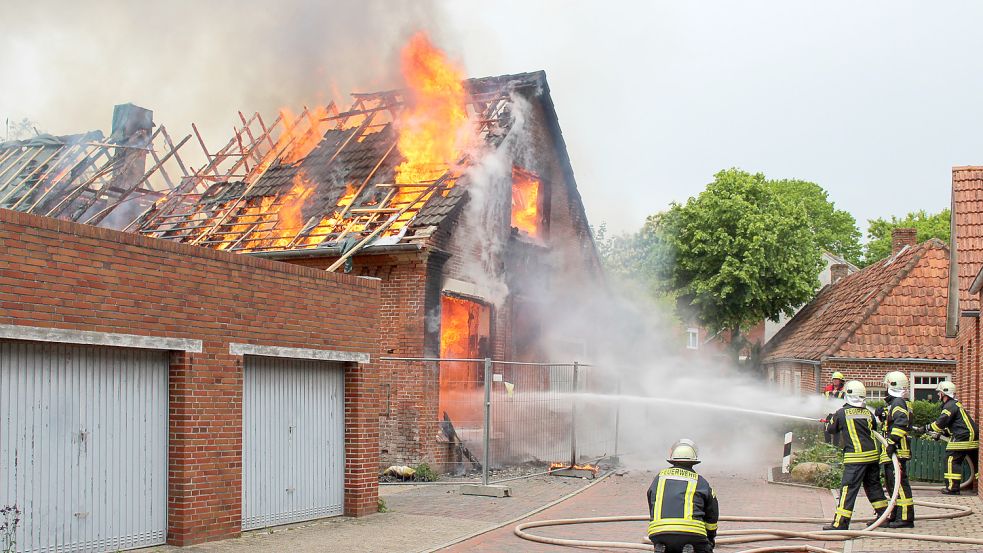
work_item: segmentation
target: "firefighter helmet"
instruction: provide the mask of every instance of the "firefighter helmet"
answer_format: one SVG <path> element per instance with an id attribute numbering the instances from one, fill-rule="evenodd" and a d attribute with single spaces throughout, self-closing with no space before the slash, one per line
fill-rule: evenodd
<path id="1" fill-rule="evenodd" d="M 938 392 L 940 392 L 951 398 L 955 398 L 956 388 L 954 383 L 950 381 L 946 380 L 938 383 L 936 390 Z"/>
<path id="2" fill-rule="evenodd" d="M 852 406 L 857 407 L 862 407 L 865 405 L 866 393 L 866 388 L 861 382 L 854 380 L 846 383 L 844 389 L 846 402 Z"/>
<path id="3" fill-rule="evenodd" d="M 695 465 L 700 462 L 698 455 L 698 450 L 696 445 L 692 440 L 683 438 L 674 443 L 670 450 L 669 457 L 667 461 L 671 463 L 683 463 Z"/>
<path id="4" fill-rule="evenodd" d="M 837 371 L 832 373 L 831 379 L 838 379 L 842 381 L 846 380 L 845 379 L 844 376 L 841 372 Z"/>
<path id="5" fill-rule="evenodd" d="M 903 372 L 897 371 L 892 371 L 885 375 L 884 379 L 884 383 L 887 388 L 888 394 L 894 397 L 903 397 L 909 385 L 909 381 L 907 377 Z"/>

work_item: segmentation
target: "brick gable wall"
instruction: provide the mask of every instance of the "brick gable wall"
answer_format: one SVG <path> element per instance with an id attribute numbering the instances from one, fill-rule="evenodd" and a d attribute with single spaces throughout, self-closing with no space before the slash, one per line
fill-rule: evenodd
<path id="1" fill-rule="evenodd" d="M 169 374 L 168 543 L 183 545 L 238 535 L 241 526 L 243 357 L 229 354 L 230 342 L 370 353 L 374 359 L 378 354 L 379 282 L 160 240 L 0 209 L 0 324 L 202 340 L 202 353 L 172 353 Z M 373 366 L 348 363 L 345 369 L 345 513 L 357 516 L 375 512 L 377 497 L 379 374 Z"/>

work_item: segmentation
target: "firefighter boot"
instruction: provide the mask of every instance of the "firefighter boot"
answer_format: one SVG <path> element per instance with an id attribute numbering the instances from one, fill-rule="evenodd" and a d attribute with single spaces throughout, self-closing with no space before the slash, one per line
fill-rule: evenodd
<path id="1" fill-rule="evenodd" d="M 914 522 L 909 520 L 910 521 L 905 521 L 898 519 L 887 524 L 886 527 L 894 529 L 897 528 L 914 528 Z"/>
<path id="2" fill-rule="evenodd" d="M 666 553 L 667 551 L 667 547 L 665 544 L 661 543 L 658 543 L 654 544 L 654 553 Z"/>

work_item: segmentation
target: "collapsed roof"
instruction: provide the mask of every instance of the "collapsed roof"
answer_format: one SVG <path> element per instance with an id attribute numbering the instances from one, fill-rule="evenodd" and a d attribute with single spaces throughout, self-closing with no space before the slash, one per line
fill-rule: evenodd
<path id="1" fill-rule="evenodd" d="M 108 138 L 99 130 L 80 134 L 60 136 L 41 134 L 28 140 L 0 142 L 0 207 L 13 210 L 113 228 L 121 228 L 131 222 L 135 216 L 161 198 L 174 186 L 171 176 L 177 177 L 188 173 L 176 151 L 191 137 L 186 137 L 176 145 L 162 125 L 153 131 L 152 111 L 130 104 L 115 106 L 111 133 Z M 148 155 L 153 162 L 148 170 Z"/>
<path id="2" fill-rule="evenodd" d="M 235 167 L 226 171 L 200 171 L 199 183 L 188 181 L 141 216 L 131 227 L 145 235 L 232 251 L 255 252 L 289 249 L 313 249 L 334 246 L 350 252 L 365 246 L 418 242 L 427 239 L 441 222 L 460 205 L 465 193 L 463 170 L 472 162 L 465 154 L 456 166 L 441 167 L 435 180 L 395 184 L 394 171 L 403 158 L 397 148 L 397 125 L 407 101 L 403 90 L 353 95 L 354 102 L 342 112 L 334 104 L 302 112 L 297 118 L 284 114 L 269 127 L 255 117 L 238 130 L 232 142 L 240 145 Z M 518 91 L 530 95 L 545 91 L 545 73 L 539 72 L 466 80 L 467 114 L 481 142 L 491 149 L 499 146 L 513 124 L 511 95 Z M 278 137 L 273 138 L 273 127 L 283 127 Z M 228 155 L 220 151 L 213 158 Z"/>

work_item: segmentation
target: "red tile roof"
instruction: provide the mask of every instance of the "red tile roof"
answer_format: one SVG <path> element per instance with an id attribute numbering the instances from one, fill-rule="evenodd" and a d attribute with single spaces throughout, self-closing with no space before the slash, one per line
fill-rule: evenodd
<path id="1" fill-rule="evenodd" d="M 955 340 L 945 337 L 948 248 L 941 241 L 935 239 L 905 249 L 895 255 L 849 275 L 832 285 L 824 287 L 811 302 L 804 307 L 767 343 L 763 357 L 765 362 L 787 359 L 805 359 L 819 361 L 827 357 L 882 358 L 955 359 Z"/>
<path id="2" fill-rule="evenodd" d="M 983 266 L 983 167 L 973 166 L 964 166 L 952 168 L 953 205 L 955 224 L 953 231 L 956 238 L 956 248 L 959 280 L 960 302 L 960 310 L 980 310 L 979 298 L 969 294 L 970 285 Z"/>

